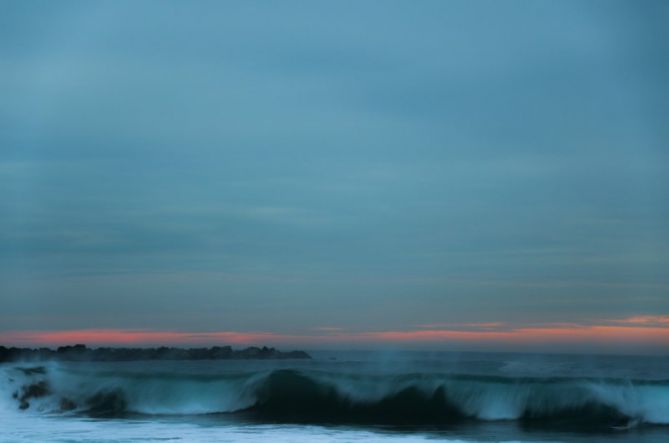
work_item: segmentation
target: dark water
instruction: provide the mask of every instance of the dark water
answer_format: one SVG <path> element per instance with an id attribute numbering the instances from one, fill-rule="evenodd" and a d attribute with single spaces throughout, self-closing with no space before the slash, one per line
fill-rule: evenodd
<path id="1" fill-rule="evenodd" d="M 637 357 L 454 353 L 421 353 L 313 352 L 314 360 L 274 361 L 172 361 L 89 363 L 8 364 L 0 366 L 0 442 L 49 441 L 76 442 L 91 441 L 353 441 L 608 441 L 669 442 L 669 357 Z"/>

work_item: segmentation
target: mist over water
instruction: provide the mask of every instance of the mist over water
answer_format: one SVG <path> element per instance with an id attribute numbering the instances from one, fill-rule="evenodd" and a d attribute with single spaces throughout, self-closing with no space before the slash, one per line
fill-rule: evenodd
<path id="1" fill-rule="evenodd" d="M 147 441 L 176 438 L 186 441 L 344 441 L 419 441 L 442 439 L 449 441 L 621 441 L 665 441 L 669 436 L 669 358 L 470 353 L 382 352 L 321 352 L 313 352 L 313 360 L 259 361 L 179 361 L 11 363 L 0 366 L 0 419 L 3 431 L 0 441 Z"/>

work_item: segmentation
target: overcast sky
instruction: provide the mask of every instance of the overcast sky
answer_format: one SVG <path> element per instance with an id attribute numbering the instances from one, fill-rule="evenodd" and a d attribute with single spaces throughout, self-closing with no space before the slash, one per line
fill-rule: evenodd
<path id="1" fill-rule="evenodd" d="M 593 324 L 605 319 L 669 315 L 669 3 L 662 1 L 557 1 L 136 2 L 0 1 L 0 331 L 108 328 L 195 331 L 259 331 L 307 335 L 316 331 L 411 330 L 432 325 L 496 322 L 520 326 L 565 323 Z"/>

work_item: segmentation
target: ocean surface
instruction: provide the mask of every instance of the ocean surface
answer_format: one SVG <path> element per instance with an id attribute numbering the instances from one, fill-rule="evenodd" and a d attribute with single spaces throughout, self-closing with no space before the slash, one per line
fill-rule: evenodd
<path id="1" fill-rule="evenodd" d="M 177 361 L 117 362 L 109 363 L 24 362 L 0 365 L 0 442 L 419 442 L 438 441 L 489 442 L 669 442 L 669 357 L 536 355 L 520 354 L 396 352 L 312 352 L 313 360 Z"/>

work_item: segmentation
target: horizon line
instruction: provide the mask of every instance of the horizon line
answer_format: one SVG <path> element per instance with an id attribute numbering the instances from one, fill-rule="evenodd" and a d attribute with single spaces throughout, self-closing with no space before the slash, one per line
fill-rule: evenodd
<path id="1" fill-rule="evenodd" d="M 59 330 L 20 330 L 0 331 L 0 343 L 15 345 L 55 346 L 87 343 L 94 346 L 109 345 L 182 345 L 243 345 L 250 346 L 259 345 L 306 346 L 312 348 L 322 346 L 330 349 L 334 346 L 350 348 L 400 346 L 412 347 L 421 346 L 451 346 L 525 348 L 545 345 L 585 347 L 591 346 L 620 347 L 638 346 L 669 350 L 669 316 L 644 316 L 638 315 L 624 318 L 601 320 L 590 323 L 563 323 L 512 325 L 501 322 L 469 323 L 442 323 L 418 325 L 414 328 L 358 331 L 323 326 L 301 333 L 287 333 L 264 331 L 236 331 L 230 330 L 208 331 L 189 331 L 128 328 L 90 328 Z"/>

